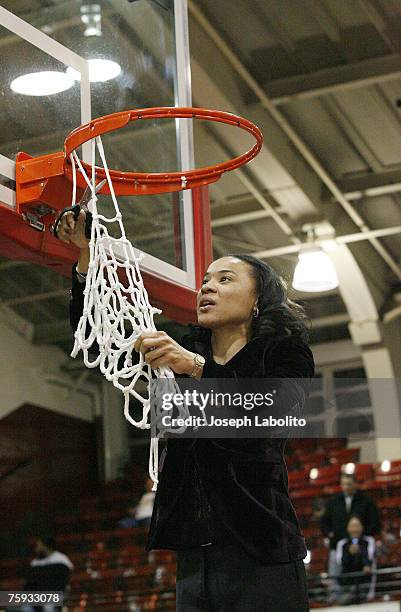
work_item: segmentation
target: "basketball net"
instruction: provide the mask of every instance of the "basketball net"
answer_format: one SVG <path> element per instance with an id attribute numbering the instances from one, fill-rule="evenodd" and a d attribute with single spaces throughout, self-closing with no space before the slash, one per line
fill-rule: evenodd
<path id="1" fill-rule="evenodd" d="M 132 354 L 135 341 L 143 331 L 156 331 L 153 316 L 162 312 L 150 304 L 148 294 L 145 288 L 139 266 L 144 257 L 143 253 L 137 252 L 126 235 L 121 214 L 110 175 L 101 138 L 91 140 L 92 162 L 92 175 L 90 179 L 74 150 L 70 157 L 73 175 L 72 205 L 76 204 L 77 186 L 77 167 L 93 193 L 88 208 L 92 215 L 91 237 L 89 242 L 90 260 L 84 292 L 84 302 L 83 313 L 75 333 L 75 341 L 71 356 L 76 357 L 81 350 L 85 365 L 90 368 L 98 367 L 107 380 L 124 394 L 124 414 L 129 423 L 141 429 L 150 429 L 150 381 L 155 378 L 166 378 L 162 391 L 174 393 L 179 390 L 172 371 L 168 368 L 153 369 L 145 362 L 143 354 L 139 352 L 139 363 L 133 363 Z M 95 171 L 96 149 L 102 162 L 114 208 L 114 216 L 109 218 L 98 212 L 95 188 L 96 177 Z M 157 490 L 158 476 L 158 437 L 151 437 L 149 462 L 149 474 L 153 482 L 153 490 Z M 137 421 L 130 415 L 130 401 L 131 397 L 142 403 L 142 417 Z M 110 224 L 117 224 L 120 235 L 117 239 L 109 234 Z M 178 407 L 178 417 L 188 417 L 188 408 Z M 181 428 L 163 430 L 181 434 L 185 427 Z M 138 390 L 140 386 L 147 388 L 143 394 Z M 125 277 L 123 282 L 118 272 Z"/>

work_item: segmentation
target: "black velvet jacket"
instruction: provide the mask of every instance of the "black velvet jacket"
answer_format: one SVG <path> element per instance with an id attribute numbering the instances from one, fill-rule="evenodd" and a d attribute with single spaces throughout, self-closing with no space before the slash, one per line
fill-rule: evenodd
<path id="1" fill-rule="evenodd" d="M 159 461 L 159 482 L 150 529 L 147 550 L 165 548 L 176 550 L 199 546 L 235 538 L 249 554 L 267 564 L 293 561 L 306 557 L 305 541 L 300 532 L 298 521 L 289 497 L 287 471 L 284 458 L 285 440 L 276 438 L 264 439 L 169 439 Z M 185 347 L 205 355 L 206 361 L 202 376 L 210 378 L 268 378 L 305 379 L 305 386 L 293 385 L 293 400 L 303 406 L 310 381 L 314 374 L 314 362 L 311 350 L 298 336 L 260 338 L 252 340 L 223 366 L 213 362 L 210 347 L 186 340 Z M 72 327 L 76 327 L 82 312 L 83 288 L 74 274 L 70 312 Z"/>

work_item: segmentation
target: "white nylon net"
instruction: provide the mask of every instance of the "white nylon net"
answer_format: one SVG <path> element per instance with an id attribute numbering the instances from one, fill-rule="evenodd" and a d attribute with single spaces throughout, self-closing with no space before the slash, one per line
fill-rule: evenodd
<path id="1" fill-rule="evenodd" d="M 92 175 L 90 180 L 75 151 L 70 156 L 73 172 L 73 187 L 72 206 L 76 204 L 77 168 L 81 172 L 92 193 L 88 208 L 92 214 L 92 223 L 90 243 L 90 262 L 85 284 L 83 313 L 75 333 L 75 341 L 71 356 L 75 357 L 82 350 L 85 365 L 90 368 L 98 367 L 107 380 L 111 381 L 124 395 L 124 413 L 127 420 L 137 428 L 150 429 L 150 400 L 149 385 L 152 377 L 170 379 L 169 392 L 179 391 L 171 370 L 167 368 L 153 370 L 144 360 L 143 354 L 139 353 L 139 363 L 133 363 L 132 353 L 135 340 L 143 331 L 156 331 L 153 315 L 162 311 L 151 306 L 139 267 L 143 254 L 135 251 L 125 232 L 121 214 L 110 176 L 101 138 L 92 139 Z M 96 149 L 103 164 L 114 208 L 114 215 L 108 218 L 98 212 L 95 184 L 95 169 Z M 158 437 L 151 437 L 149 464 L 149 474 L 154 483 L 153 490 L 157 489 L 158 475 Z M 142 404 L 142 417 L 137 421 L 130 415 L 130 398 L 134 398 Z M 109 234 L 108 227 L 112 224 L 118 224 L 120 236 L 116 238 Z M 184 405 L 179 411 L 179 416 L 186 417 L 189 411 Z M 185 428 L 175 428 L 173 433 L 181 433 Z M 93 354 L 97 344 L 98 353 Z M 146 390 L 141 393 L 138 387 Z"/>

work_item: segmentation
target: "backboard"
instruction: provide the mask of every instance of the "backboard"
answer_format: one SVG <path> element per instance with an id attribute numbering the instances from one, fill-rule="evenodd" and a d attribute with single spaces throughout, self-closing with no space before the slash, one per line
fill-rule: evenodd
<path id="1" fill-rule="evenodd" d="M 186 0 L 69 0 L 50 5 L 44 0 L 0 0 L 0 42 L 2 58 L 0 76 L 3 94 L 0 98 L 0 213 L 16 211 L 15 162 L 17 153 L 22 151 L 32 156 L 45 155 L 61 150 L 67 133 L 94 118 L 128 109 L 158 106 L 191 106 L 191 93 Z M 178 193 L 119 198 L 127 233 L 134 246 L 146 254 L 142 267 L 147 288 L 154 303 L 161 306 L 166 314 L 182 321 L 193 320 L 196 287 L 211 257 L 210 221 L 206 188 Z M 194 168 L 192 127 L 190 121 L 173 119 L 161 121 L 151 121 L 106 135 L 103 139 L 110 167 L 125 171 L 170 171 Z M 31 227 L 22 230 L 16 217 L 8 215 L 1 220 L 11 231 L 1 240 L 0 253 L 11 258 L 27 259 L 45 265 L 51 265 L 65 275 L 76 255 L 53 238 Z M 108 196 L 101 196 L 100 204 L 106 212 L 110 204 Z M 83 145 L 82 158 L 89 162 L 90 148 Z M 32 74 L 27 84 L 16 78 Z"/>

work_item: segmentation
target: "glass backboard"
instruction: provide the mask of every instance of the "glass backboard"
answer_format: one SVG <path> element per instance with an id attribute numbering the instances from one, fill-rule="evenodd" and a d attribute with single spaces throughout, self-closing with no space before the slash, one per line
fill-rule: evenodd
<path id="1" fill-rule="evenodd" d="M 0 98 L 0 202 L 3 207 L 15 208 L 15 156 L 21 150 L 34 157 L 62 150 L 65 137 L 70 131 L 93 118 L 129 109 L 165 106 L 191 106 L 191 94 L 186 0 L 68 0 L 49 5 L 46 0 L 0 0 L 0 41 L 1 53 L 0 74 L 2 94 Z M 118 198 L 127 234 L 135 246 L 146 254 L 142 267 L 149 277 L 151 297 L 162 304 L 179 299 L 181 289 L 188 289 L 185 299 L 193 303 L 193 291 L 210 255 L 210 222 L 204 193 L 194 194 L 188 190 L 178 193 Z M 194 168 L 191 121 L 168 119 L 138 123 L 103 137 L 109 167 L 121 170 L 164 172 Z M 111 205 L 108 196 L 100 196 L 100 208 L 106 212 Z M 83 145 L 82 158 L 90 161 L 89 145 Z"/>

